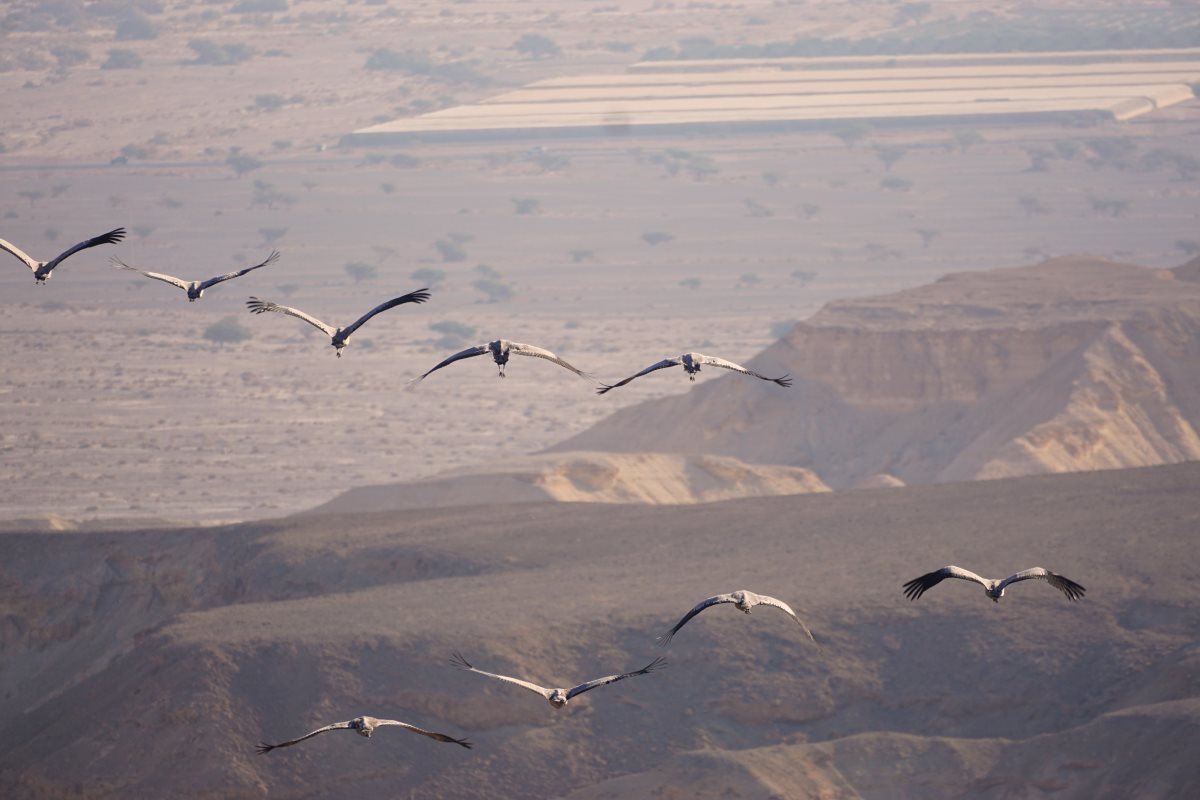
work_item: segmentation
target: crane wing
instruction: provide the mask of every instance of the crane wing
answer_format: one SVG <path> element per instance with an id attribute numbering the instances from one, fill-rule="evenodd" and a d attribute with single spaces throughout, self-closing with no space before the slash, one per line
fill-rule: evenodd
<path id="1" fill-rule="evenodd" d="M 433 739 L 437 741 L 448 743 L 454 743 L 469 749 L 472 747 L 472 743 L 465 739 L 458 739 L 445 734 L 429 731 L 410 724 L 394 720 L 380 719 L 376 721 L 378 726 L 398 726 L 410 731 Z"/>
<path id="2" fill-rule="evenodd" d="M 483 671 L 472 666 L 461 654 L 456 652 L 452 654 L 451 663 L 460 668 L 486 676 L 517 685 L 540 695 L 546 699 L 550 698 L 551 690 L 533 683 L 511 677 Z"/>
<path id="3" fill-rule="evenodd" d="M 1017 573 L 1006 578 L 998 586 L 1002 589 L 1013 583 L 1034 579 L 1044 579 L 1052 586 L 1062 592 L 1071 601 L 1082 598 L 1086 591 L 1085 587 L 1061 575 L 1049 571 L 1041 567 L 1034 567 Z"/>
<path id="4" fill-rule="evenodd" d="M 947 578 L 954 578 L 976 582 L 987 588 L 988 581 L 974 573 L 956 566 L 950 565 L 923 575 L 904 584 L 904 591 L 910 601 L 918 598 L 926 591 Z"/>
<path id="5" fill-rule="evenodd" d="M 550 361 L 582 377 L 594 380 L 593 376 L 578 369 L 569 363 L 547 350 L 532 345 L 510 342 L 510 353 L 540 358 Z"/>
<path id="6" fill-rule="evenodd" d="M 801 628 L 810 639 L 815 642 L 815 638 L 811 631 L 787 603 L 773 597 L 762 595 L 757 595 L 760 604 L 766 605 L 778 608 L 787 613 Z"/>
<path id="7" fill-rule="evenodd" d="M 48 272 L 68 257 L 81 250 L 104 244 L 117 243 L 125 237 L 125 229 L 121 227 L 77 244 L 62 253 L 47 264 L 46 272 Z"/>
<path id="8" fill-rule="evenodd" d="M 8 252 L 18 258 L 28 267 L 35 272 L 38 268 L 40 264 L 22 250 L 6 240 L 0 239 L 0 249 Z"/>
<path id="9" fill-rule="evenodd" d="M 694 617 L 707 608 L 717 604 L 734 602 L 733 594 L 721 594 L 705 599 L 692 608 L 672 629 L 658 637 L 659 646 L 664 646 L 669 643 L 675 634 Z"/>
<path id="10" fill-rule="evenodd" d="M 679 365 L 682 363 L 678 357 L 674 359 L 666 359 L 656 363 L 629 377 L 611 385 L 606 385 L 602 384 L 597 390 L 597 394 L 603 394 L 613 389 L 624 385 L 637 378 L 657 370 Z"/>
<path id="11" fill-rule="evenodd" d="M 113 257 L 110 261 L 114 267 L 122 269 L 136 272 L 146 277 L 165 282 L 186 291 L 188 287 L 188 282 L 176 277 L 164 274 L 154 272 L 144 271 L 131 266 L 117 258 Z"/>
<path id="12" fill-rule="evenodd" d="M 778 378 L 772 378 L 761 374 L 730 361 L 716 357 L 700 354 L 700 363 L 734 371 L 764 380 L 773 382 L 784 387 L 790 387 L 792 382 L 788 374 Z"/>
<path id="13" fill-rule="evenodd" d="M 410 303 L 424 303 L 430 296 L 429 289 L 422 289 L 392 299 L 375 307 L 342 331 L 342 340 L 347 338 L 367 321 L 377 314 L 401 304 Z"/>
<path id="14" fill-rule="evenodd" d="M 269 301 L 265 301 L 251 296 L 246 304 L 251 313 L 260 314 L 268 311 L 286 314 L 302 320 L 319 329 L 331 338 L 336 333 L 336 329 L 305 313 L 294 308 L 279 305 Z"/>
<path id="15" fill-rule="evenodd" d="M 256 747 L 259 754 L 264 754 L 269 752 L 274 749 L 291 746 L 312 737 L 331 730 L 343 729 L 347 729 L 351 728 L 351 721 L 343 721 L 322 727 L 296 739 L 291 740 L 276 744 L 272 744 L 262 743 Z"/>
<path id="16" fill-rule="evenodd" d="M 221 282 L 242 276 L 252 271 L 271 264 L 279 258 L 279 252 L 273 250 L 269 256 L 261 263 L 239 270 L 228 273 L 208 279 L 200 283 L 200 289 L 205 290 Z"/>
<path id="17" fill-rule="evenodd" d="M 662 668 L 665 664 L 665 658 L 660 656 L 656 658 L 649 664 L 641 669 L 626 673 L 598 678 L 576 686 L 570 689 L 567 694 L 568 701 L 578 695 L 595 688 L 622 680 L 629 677 L 646 674 Z"/>
<path id="18" fill-rule="evenodd" d="M 445 359 L 429 370 L 425 373 L 409 382 L 409 388 L 415 388 L 418 383 L 433 372 L 457 361 L 485 354 L 490 350 L 487 344 L 481 344 L 461 351 Z"/>

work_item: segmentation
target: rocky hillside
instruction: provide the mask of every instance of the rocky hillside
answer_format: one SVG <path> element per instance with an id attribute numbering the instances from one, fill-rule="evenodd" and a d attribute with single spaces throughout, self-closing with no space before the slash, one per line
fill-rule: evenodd
<path id="1" fill-rule="evenodd" d="M 315 509 L 313 513 L 391 510 L 525 502 L 585 502 L 667 504 L 686 504 L 746 497 L 800 494 L 830 490 L 808 469 L 774 465 L 748 465 L 735 458 L 703 455 L 691 456 L 648 453 L 629 454 L 570 452 L 524 456 L 482 466 L 449 471 L 422 481 L 356 488 Z"/>
<path id="2" fill-rule="evenodd" d="M 1156 468 L 891 489 L 755 498 L 685 506 L 538 504 L 313 516 L 219 528 L 0 534 L 0 796 L 7 798 L 264 797 L 551 798 L 984 797 L 1189 797 L 1200 793 L 1200 768 L 1188 743 L 1199 737 L 1200 579 L 1194 557 L 1200 463 Z M 653 639 L 702 597 L 745 586 L 792 602 L 816 632 L 818 647 L 775 610 L 709 609 L 672 641 L 666 670 L 580 695 L 559 712 L 527 691 L 451 668 L 447 657 L 457 649 L 482 668 L 561 685 L 643 665 L 660 652 Z M 1023 583 L 993 605 L 975 585 L 952 581 L 910 604 L 900 583 L 949 560 L 993 576 L 1040 563 L 1084 583 L 1088 596 L 1073 604 L 1042 582 Z M 338 731 L 260 757 L 253 748 L 361 714 L 396 718 L 474 740 L 470 751 L 386 728 L 369 740 Z"/>
<path id="3" fill-rule="evenodd" d="M 748 462 L 809 467 L 831 487 L 937 482 L 1152 465 L 1200 459 L 1200 289 L 1194 263 L 1172 270 L 1150 269 L 1087 257 L 1068 257 L 1029 267 L 948 275 L 934 284 L 886 296 L 831 303 L 752 361 L 764 372 L 788 371 L 796 380 L 791 391 L 732 375 L 706 382 L 688 393 L 627 408 L 555 448 L 730 455 Z"/>

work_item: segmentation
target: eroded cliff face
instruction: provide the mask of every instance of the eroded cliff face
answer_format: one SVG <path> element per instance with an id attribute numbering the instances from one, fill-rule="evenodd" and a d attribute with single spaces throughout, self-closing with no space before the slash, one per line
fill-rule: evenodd
<path id="1" fill-rule="evenodd" d="M 948 276 L 932 285 L 891 295 L 831 304 L 754 359 L 753 366 L 766 373 L 789 372 L 796 380 L 791 391 L 735 376 L 707 383 L 684 395 L 645 403 L 621 412 L 561 445 L 559 449 L 715 453 L 753 462 L 809 467 L 833 488 L 859 485 L 885 476 L 908 484 L 1162 464 L 1200 458 L 1200 287 L 1185 271 L 1153 270 L 1088 258 L 1063 258 L 1032 267 Z"/>

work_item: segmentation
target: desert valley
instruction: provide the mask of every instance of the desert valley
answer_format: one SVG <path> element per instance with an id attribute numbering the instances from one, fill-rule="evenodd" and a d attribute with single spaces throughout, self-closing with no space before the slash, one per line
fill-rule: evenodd
<path id="1" fill-rule="evenodd" d="M 125 239 L 73 253 L 43 285 L 9 252 L 0 255 L 0 796 L 41 799 L 127 796 L 316 798 L 351 792 L 414 798 L 1175 798 L 1200 793 L 1200 649 L 1200 158 L 1200 13 L 1182 3 L 617 2 L 238 0 L 20 0 L 1 10 L 0 241 L 42 259 L 120 225 Z M 1013 584 L 1000 602 L 955 579 L 910 602 L 902 584 L 951 563 L 997 577 L 1040 564 L 1087 587 L 1076 603 L 1042 580 Z M 665 667 L 551 707 L 528 691 L 455 668 L 452 653 L 483 669 L 552 686 L 635 670 L 664 655 Z M 374 316 L 336 357 L 328 337 L 301 320 L 247 312 L 253 295 L 343 326 L 387 299 L 425 287 L 431 297 Z M 724 603 L 695 618 L 664 648 L 655 640 L 700 599 L 743 588 L 788 602 L 816 641 L 771 607 L 744 616 Z M 262 755 L 254 749 L 365 714 L 470 740 L 469 751 L 385 727 L 367 741 L 342 730 Z M 413 381 L 453 353 L 496 339 L 536 344 L 589 374 L 579 377 L 542 358 L 467 358 Z M 275 250 L 279 259 L 189 300 L 179 289 L 108 262 L 200 280 L 262 262 Z M 783 384 L 706 365 L 693 377 L 676 364 L 599 393 L 660 361 L 698 350 Z"/>

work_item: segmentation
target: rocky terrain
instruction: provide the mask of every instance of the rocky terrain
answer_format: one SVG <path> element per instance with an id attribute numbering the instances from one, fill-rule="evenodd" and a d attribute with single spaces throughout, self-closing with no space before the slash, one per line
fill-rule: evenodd
<path id="1" fill-rule="evenodd" d="M 885 296 L 832 302 L 750 362 L 765 374 L 790 373 L 796 380 L 790 392 L 734 375 L 707 383 L 684 395 L 650 401 L 625 409 L 555 448 L 727 455 L 750 461 L 805 467 L 835 489 L 880 481 L 913 484 L 1153 465 L 1200 459 L 1200 289 L 1194 263 L 1172 270 L 1144 268 L 1091 257 L 1064 257 L 1028 267 L 949 275 L 933 284 Z"/>
<path id="2" fill-rule="evenodd" d="M 0 534 L 0 795 L 32 798 L 153 796 L 320 797 L 349 792 L 414 798 L 675 797 L 1181 797 L 1200 791 L 1200 770 L 1191 756 L 1200 733 L 1197 569 L 1194 557 L 1200 465 L 1184 465 L 915 487 L 745 499 L 690 506 L 547 504 L 320 515 L 218 528 Z M 816 646 L 771 608 L 745 617 L 728 607 L 709 610 L 674 639 L 667 670 L 583 695 L 558 712 L 530 693 L 452 669 L 446 659 L 457 649 L 480 667 L 556 684 L 641 666 L 657 653 L 653 638 L 703 596 L 746 586 L 793 602 L 817 634 Z M 1075 605 L 1042 583 L 1021 584 L 995 605 L 971 584 L 942 585 L 912 604 L 901 595 L 901 582 L 949 561 L 994 576 L 1039 563 L 1082 582 L 1089 594 Z M 473 739 L 471 752 L 390 729 L 367 740 L 337 732 L 261 757 L 253 744 L 284 739 L 363 713 L 397 718 Z"/>

